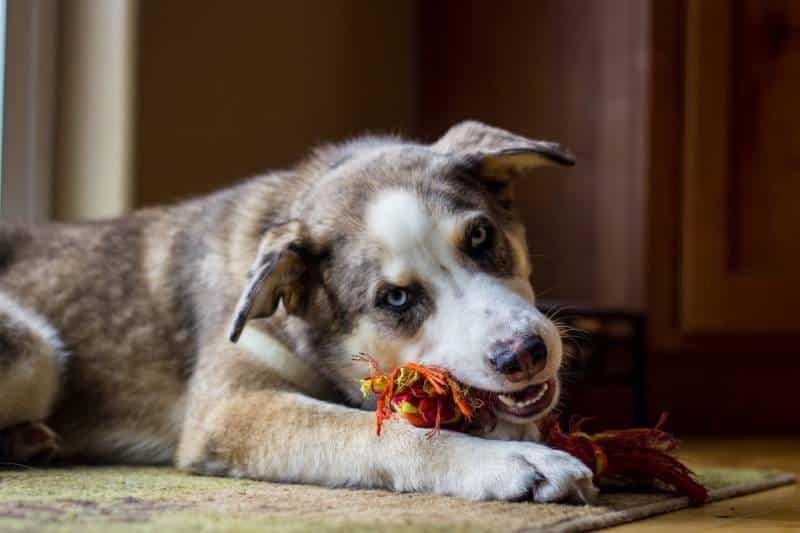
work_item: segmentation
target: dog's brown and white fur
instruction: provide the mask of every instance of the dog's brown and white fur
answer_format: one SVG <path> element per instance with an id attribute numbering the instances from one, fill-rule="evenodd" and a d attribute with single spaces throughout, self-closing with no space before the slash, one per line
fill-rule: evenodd
<path id="1" fill-rule="evenodd" d="M 261 176 L 210 196 L 171 207 L 143 210 L 118 220 L 91 223 L 0 227 L 0 422 L 10 460 L 25 461 L 32 450 L 13 440 L 15 432 L 50 427 L 58 437 L 57 456 L 69 460 L 175 464 L 186 471 L 278 481 L 430 492 L 479 499 L 588 499 L 593 491 L 590 471 L 570 456 L 536 443 L 535 421 L 556 403 L 562 344 L 555 326 L 535 309 L 525 236 L 511 206 L 511 181 L 526 178 L 535 167 L 552 162 L 570 165 L 571 157 L 557 145 L 527 139 L 475 122 L 458 124 L 432 145 L 413 144 L 396 138 L 368 138 L 320 150 L 294 170 Z M 411 361 L 443 366 L 468 385 L 487 391 L 510 393 L 551 383 L 547 404 L 528 417 L 501 412 L 497 428 L 485 437 L 442 431 L 435 439 L 402 422 L 388 422 L 381 437 L 376 438 L 370 400 L 361 397 L 357 382 L 368 370 L 350 359 L 359 352 L 374 356 L 385 369 Z M 492 366 L 491 352 L 534 332 L 545 342 L 547 359 L 517 372 L 513 380 Z"/>

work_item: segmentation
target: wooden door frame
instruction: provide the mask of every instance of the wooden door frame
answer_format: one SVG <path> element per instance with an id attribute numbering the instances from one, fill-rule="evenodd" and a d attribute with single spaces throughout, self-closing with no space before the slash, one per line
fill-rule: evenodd
<path id="1" fill-rule="evenodd" d="M 674 349 L 680 346 L 681 340 L 678 300 L 680 287 L 679 271 L 680 267 L 681 203 L 681 179 L 683 168 L 683 125 L 684 87 L 685 4 L 683 0 L 653 0 L 650 9 L 650 29 L 651 49 L 649 55 L 650 80 L 649 99 L 644 109 L 648 114 L 648 157 L 646 165 L 648 184 L 647 206 L 646 271 L 646 311 L 648 318 L 648 342 L 652 350 Z"/>

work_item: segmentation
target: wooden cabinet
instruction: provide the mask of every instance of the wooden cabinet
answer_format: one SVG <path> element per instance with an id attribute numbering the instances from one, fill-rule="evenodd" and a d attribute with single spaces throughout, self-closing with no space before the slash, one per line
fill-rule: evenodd
<path id="1" fill-rule="evenodd" d="M 648 317 L 651 418 L 663 409 L 672 412 L 673 429 L 682 432 L 725 433 L 798 432 L 800 417 L 795 391 L 800 377 L 800 314 L 795 307 L 800 298 L 800 205 L 800 99 L 800 2 L 789 0 L 652 0 L 650 8 L 647 180 L 648 187 L 647 280 L 646 312 Z"/>
<path id="2" fill-rule="evenodd" d="M 656 349 L 676 351 L 777 351 L 794 354 L 800 334 L 800 314 L 795 307 L 800 298 L 800 207 L 800 136 L 797 131 L 800 115 L 800 2 L 778 0 L 698 1 L 653 1 L 651 15 L 648 183 L 648 288 L 647 309 L 651 318 L 651 339 Z"/>
<path id="3" fill-rule="evenodd" d="M 800 2 L 781 0 L 705 0 L 688 2 L 686 14 L 684 154 L 681 266 L 681 327 L 687 332 L 800 332 L 800 234 L 800 49 Z"/>

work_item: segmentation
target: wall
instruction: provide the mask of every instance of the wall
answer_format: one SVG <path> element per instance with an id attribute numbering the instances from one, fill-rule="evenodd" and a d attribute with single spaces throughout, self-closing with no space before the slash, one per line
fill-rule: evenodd
<path id="1" fill-rule="evenodd" d="M 136 162 L 136 204 L 140 206 L 171 201 L 218 188 L 244 177 L 270 169 L 283 168 L 295 162 L 316 144 L 339 140 L 367 131 L 413 132 L 416 128 L 417 90 L 417 15 L 415 2 L 352 0 L 329 2 L 268 2 L 245 0 L 235 2 L 178 0 L 145 0 L 141 2 Z"/>
<path id="2" fill-rule="evenodd" d="M 476 118 L 532 137 L 559 141 L 573 150 L 579 162 L 573 170 L 545 170 L 518 186 L 519 203 L 527 226 L 534 262 L 534 284 L 544 297 L 640 309 L 643 303 L 644 149 L 647 16 L 647 3 L 639 0 L 611 0 L 600 2 L 577 0 L 502 1 L 492 2 L 449 0 L 425 4 L 423 20 L 423 131 L 432 136 L 459 119 Z"/>

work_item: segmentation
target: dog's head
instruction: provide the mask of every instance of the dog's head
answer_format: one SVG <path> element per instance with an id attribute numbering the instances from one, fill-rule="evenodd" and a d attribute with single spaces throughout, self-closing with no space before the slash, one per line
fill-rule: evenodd
<path id="1" fill-rule="evenodd" d="M 389 139 L 368 139 L 324 150 L 302 171 L 309 185 L 293 205 L 292 222 L 274 226 L 265 237 L 234 321 L 231 338 L 236 339 L 247 319 L 272 315 L 281 300 L 295 332 L 303 331 L 305 345 L 322 357 L 357 401 L 359 379 L 367 372 L 363 365 L 350 360 L 357 353 L 371 354 L 385 370 L 412 361 L 448 368 L 456 378 L 475 388 L 495 393 L 492 400 L 501 419 L 521 423 L 536 419 L 552 408 L 559 398 L 558 372 L 562 359 L 562 345 L 557 327 L 535 308 L 524 229 L 513 212 L 512 182 L 526 178 L 538 167 L 552 164 L 573 165 L 572 155 L 554 143 L 529 140 L 473 121 L 452 127 L 437 143 L 426 146 Z"/>

